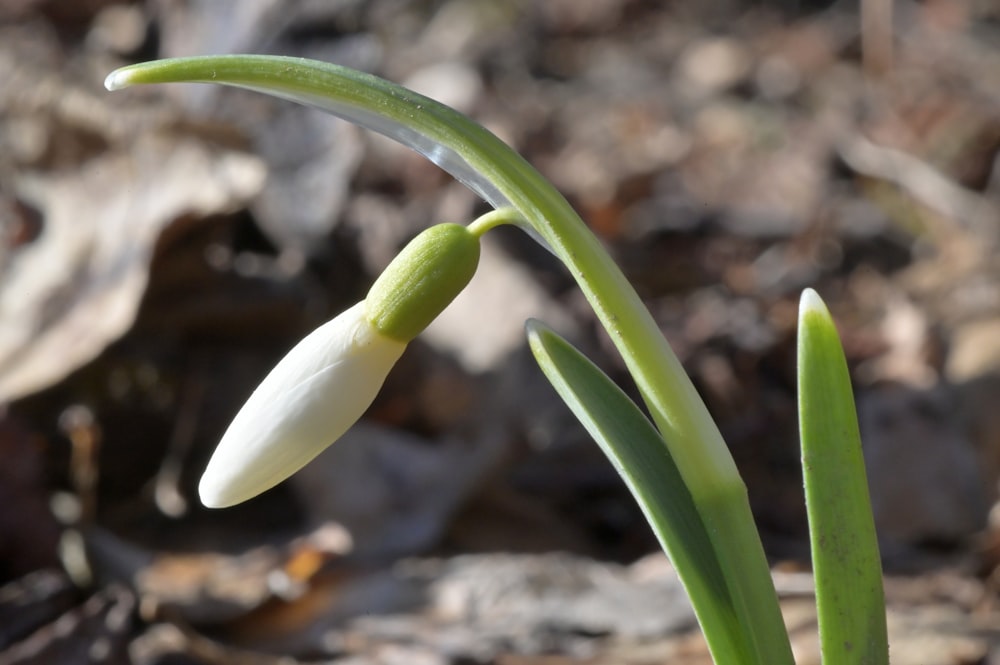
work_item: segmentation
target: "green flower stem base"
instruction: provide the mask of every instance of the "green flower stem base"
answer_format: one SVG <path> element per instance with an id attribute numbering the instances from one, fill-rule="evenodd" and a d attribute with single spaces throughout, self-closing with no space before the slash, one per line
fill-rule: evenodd
<path id="1" fill-rule="evenodd" d="M 224 84 L 254 90 L 314 106 L 394 138 L 428 157 L 498 208 L 514 208 L 523 227 L 546 244 L 565 263 L 623 357 L 663 438 L 658 445 L 665 445 L 693 499 L 723 568 L 732 617 L 698 612 L 711 649 L 720 663 L 780 665 L 793 662 L 768 568 L 746 498 L 746 490 L 720 434 L 704 404 L 643 303 L 602 246 L 560 194 L 521 157 L 491 133 L 459 113 L 428 98 L 379 78 L 334 65 L 294 58 L 239 55 L 166 60 L 127 67 L 112 73 L 105 83 L 110 90 L 142 83 L 195 82 Z M 738 652 L 714 648 L 727 630 Z M 695 594 L 691 598 L 697 608 L 716 604 Z M 648 500 L 664 501 L 655 489 Z"/>
<path id="2" fill-rule="evenodd" d="M 699 511 L 709 528 L 709 536 L 713 544 L 729 590 L 739 590 L 731 595 L 736 619 L 741 624 L 753 628 L 744 632 L 743 637 L 749 642 L 743 646 L 744 650 L 732 663 L 793 663 L 789 641 L 776 598 L 775 589 L 770 575 L 757 574 L 748 566 L 749 562 L 758 563 L 758 569 L 768 570 L 766 559 L 749 505 L 745 485 L 731 486 L 699 504 Z M 758 630 L 756 621 L 764 622 L 775 631 Z M 780 626 L 780 635 L 776 634 Z"/>

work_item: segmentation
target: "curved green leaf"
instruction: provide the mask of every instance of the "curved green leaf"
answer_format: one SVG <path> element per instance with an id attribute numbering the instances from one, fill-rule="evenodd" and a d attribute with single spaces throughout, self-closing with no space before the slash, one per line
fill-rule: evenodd
<path id="1" fill-rule="evenodd" d="M 619 387 L 573 346 L 538 321 L 529 321 L 527 325 L 529 344 L 539 365 L 556 390 L 601 448 L 638 501 L 662 546 L 671 559 L 687 591 L 716 662 L 723 663 L 767 663 L 772 661 L 758 659 L 752 625 L 743 624 L 727 583 L 727 576 L 716 554 L 706 526 L 662 438 L 646 417 Z"/>

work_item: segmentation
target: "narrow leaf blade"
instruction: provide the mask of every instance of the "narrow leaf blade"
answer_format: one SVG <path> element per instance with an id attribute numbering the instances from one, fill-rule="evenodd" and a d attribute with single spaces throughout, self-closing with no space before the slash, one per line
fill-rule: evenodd
<path id="1" fill-rule="evenodd" d="M 684 583 L 716 663 L 754 663 L 750 638 L 746 633 L 750 628 L 740 623 L 722 570 L 704 523 L 668 449 L 656 429 L 625 393 L 588 359 L 566 341 L 537 321 L 529 321 L 527 325 L 529 343 L 539 365 L 556 390 L 608 457 L 635 497 Z"/>
<path id="2" fill-rule="evenodd" d="M 802 295 L 799 314 L 798 367 L 799 411 L 803 469 L 816 590 L 822 660 L 829 665 L 888 665 L 888 643 L 880 558 L 872 514 L 852 389 L 844 353 L 833 321 L 826 307 L 815 291 L 808 289 Z"/>

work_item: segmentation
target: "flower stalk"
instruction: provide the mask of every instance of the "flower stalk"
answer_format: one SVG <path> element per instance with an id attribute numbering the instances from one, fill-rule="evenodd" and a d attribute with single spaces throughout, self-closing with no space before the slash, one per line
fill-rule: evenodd
<path id="1" fill-rule="evenodd" d="M 692 500 L 713 556 L 713 585 L 696 594 L 683 569 L 678 571 L 687 586 L 716 662 L 767 665 L 792 664 L 792 657 L 763 550 L 751 514 L 745 488 L 716 425 L 647 309 L 610 256 L 566 201 L 535 169 L 494 135 L 452 109 L 387 81 L 331 64 L 270 56 L 216 56 L 158 61 L 124 68 L 112 73 L 105 83 L 110 90 L 141 83 L 198 82 L 232 85 L 311 105 L 394 138 L 422 153 L 499 209 L 512 209 L 518 224 L 550 248 L 570 271 L 623 358 L 649 410 L 660 436 L 650 440 L 651 454 L 669 454 Z M 655 502 L 656 511 L 670 510 L 666 493 L 655 491 L 641 500 Z"/>

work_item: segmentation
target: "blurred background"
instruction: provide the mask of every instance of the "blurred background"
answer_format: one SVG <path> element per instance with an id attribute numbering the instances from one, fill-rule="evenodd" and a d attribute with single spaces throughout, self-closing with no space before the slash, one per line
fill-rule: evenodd
<path id="1" fill-rule="evenodd" d="M 433 222 L 469 222 L 487 209 L 472 193 L 405 148 L 311 110 L 236 90 L 182 84 L 105 93 L 102 79 L 117 66 L 158 57 L 243 52 L 304 56 L 352 66 L 407 85 L 471 115 L 517 149 L 563 192 L 631 278 L 707 401 L 744 475 L 800 663 L 818 663 L 795 419 L 794 337 L 798 296 L 807 285 L 822 293 L 839 324 L 854 378 L 885 567 L 894 664 L 1000 664 L 1000 524 L 991 518 L 1000 472 L 1000 6 L 991 0 L 672 0 L 146 0 L 0 0 L 0 634 L 0 663 L 502 664 L 509 665 L 704 663 L 710 662 L 677 580 L 620 480 L 548 386 L 524 347 L 523 320 L 537 316 L 579 345 L 632 394 L 628 376 L 567 273 L 552 256 L 515 230 L 501 229 L 485 237 L 481 269 L 467 291 L 409 348 L 362 423 L 289 482 L 237 508 L 208 512 L 196 501 L 196 481 L 228 421 L 275 361 L 308 331 L 354 303 L 407 240 Z"/>

